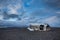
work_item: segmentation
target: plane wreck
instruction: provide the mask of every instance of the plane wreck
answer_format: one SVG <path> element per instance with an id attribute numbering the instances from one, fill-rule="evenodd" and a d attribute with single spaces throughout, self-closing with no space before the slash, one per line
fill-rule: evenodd
<path id="1" fill-rule="evenodd" d="M 27 29 L 30 31 L 47 31 L 51 30 L 50 25 L 46 24 L 41 24 L 35 23 L 31 23 L 29 27 Z"/>

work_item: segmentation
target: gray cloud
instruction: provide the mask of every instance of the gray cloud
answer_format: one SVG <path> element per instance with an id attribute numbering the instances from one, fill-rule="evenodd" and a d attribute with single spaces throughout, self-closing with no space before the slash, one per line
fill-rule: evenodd
<path id="1" fill-rule="evenodd" d="M 45 0 L 45 2 L 44 0 L 45 4 L 49 6 L 50 7 L 56 8 L 60 8 L 60 0 Z"/>
<path id="2" fill-rule="evenodd" d="M 49 1 L 49 0 L 45 0 L 42 2 L 42 0 L 32 0 L 33 1 L 27 2 L 28 5 L 30 5 L 31 8 L 30 8 L 31 10 L 30 11 L 28 7 L 26 8 L 24 7 L 23 2 L 21 2 L 21 0 L 0 0 L 0 8 L 1 10 L 0 10 L 0 14 L 1 14 L 0 17 L 1 20 L 3 20 L 3 17 L 5 17 L 7 15 L 8 18 L 8 20 L 3 21 L 1 23 L 3 22 L 3 24 L 8 23 L 12 25 L 15 25 L 16 24 L 16 25 L 20 25 L 21 24 L 21 25 L 24 25 L 24 24 L 29 24 L 29 23 L 47 23 L 53 26 L 60 26 L 60 23 L 59 22 L 60 22 L 60 12 L 53 9 L 52 9 L 52 6 L 54 8 L 54 7 L 57 7 L 57 8 L 60 7 L 60 3 L 59 3 L 60 1 L 59 0 L 51 0 Z M 46 4 L 46 6 L 48 6 L 47 8 L 45 6 L 42 5 L 43 3 L 44 2 Z M 28 9 L 28 10 L 26 10 L 26 11 L 28 11 L 28 12 L 25 12 L 25 9 Z M 20 16 L 21 19 L 20 20 L 18 20 Z M 8 14 L 5 14 L 5 12 Z M 5 11 L 6 9 L 7 11 Z M 4 14 L 6 15 L 4 16 Z M 13 17 L 15 17 L 14 19 Z M 5 2 L 7 2 L 5 3 Z M 42 7 L 40 8 L 40 7 Z M 3 16 L 2 15 L 3 14 Z M 58 2 L 59 1 L 59 2 Z M 58 2 L 58 3 L 57 3 Z M 41 3 L 42 3 L 42 4 Z M 32 8 L 32 9 L 31 9 Z M 51 9 L 50 8 L 51 8 Z M 29 10 L 29 11 L 28 10 Z M 5 21 L 6 21 L 6 22 Z M 5 22 L 5 23 L 4 23 Z M 13 23 L 12 23 L 13 22 Z M 15 24 L 14 23 L 15 23 Z"/>

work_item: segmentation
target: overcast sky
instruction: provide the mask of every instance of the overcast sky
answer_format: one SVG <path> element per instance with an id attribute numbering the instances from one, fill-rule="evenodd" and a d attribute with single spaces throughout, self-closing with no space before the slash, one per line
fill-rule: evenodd
<path id="1" fill-rule="evenodd" d="M 24 26 L 24 24 L 35 23 L 47 23 L 52 26 L 55 27 L 60 27 L 60 0 L 0 0 L 0 20 L 2 21 L 3 20 L 4 21 L 8 21 L 8 22 L 11 21 L 13 21 L 9 23 L 11 23 L 14 22 L 18 23 L 19 20 L 19 23 L 22 23 Z M 12 15 L 13 13 L 13 17 Z M 1 21 L 0 23 L 1 25 Z M 3 22 L 3 23 L 4 23 L 5 22 Z M 13 24 L 14 24 L 15 23 L 13 23 Z M 18 24 L 18 25 L 19 25 L 20 24 Z M 6 23 L 7 23 L 7 22 L 6 22 Z"/>

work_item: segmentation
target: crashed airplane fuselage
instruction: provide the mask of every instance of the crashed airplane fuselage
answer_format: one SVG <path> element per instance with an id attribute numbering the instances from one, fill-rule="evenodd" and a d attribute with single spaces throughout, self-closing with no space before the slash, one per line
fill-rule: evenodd
<path id="1" fill-rule="evenodd" d="M 41 24 L 35 23 L 31 23 L 29 27 L 27 29 L 30 31 L 47 31 L 51 30 L 50 26 L 47 24 Z"/>

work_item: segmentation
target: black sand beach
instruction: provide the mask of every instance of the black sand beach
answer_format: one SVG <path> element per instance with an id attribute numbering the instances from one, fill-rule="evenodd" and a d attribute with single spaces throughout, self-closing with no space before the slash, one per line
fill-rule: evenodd
<path id="1" fill-rule="evenodd" d="M 32 32 L 30 31 L 25 28 L 0 28 L 0 40 L 60 40 L 60 28 L 52 28 L 52 30 L 51 31 L 43 32 L 36 31 Z"/>

